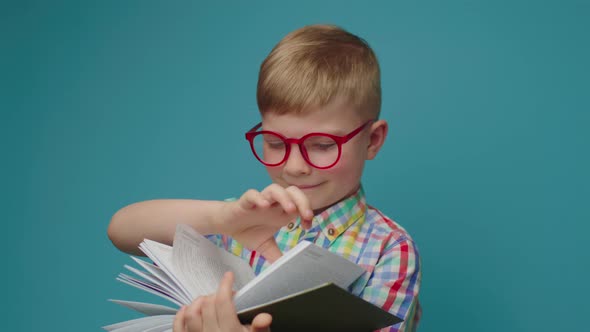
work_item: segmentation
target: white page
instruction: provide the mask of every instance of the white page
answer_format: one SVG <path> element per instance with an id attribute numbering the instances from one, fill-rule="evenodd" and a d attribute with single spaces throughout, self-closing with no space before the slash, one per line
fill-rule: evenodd
<path id="1" fill-rule="evenodd" d="M 169 286 L 170 289 L 174 290 L 175 294 L 177 294 L 180 302 L 187 304 L 191 304 L 191 299 L 186 296 L 182 290 L 182 287 L 176 284 L 174 280 L 171 278 L 163 271 L 157 266 L 151 263 L 149 263 L 138 258 L 131 256 L 132 260 L 133 259 L 151 275 L 159 280 L 163 283 Z"/>
<path id="2" fill-rule="evenodd" d="M 145 285 L 141 282 L 135 279 L 128 276 L 122 277 L 121 275 L 115 279 L 119 281 L 134 287 L 163 298 L 179 306 L 179 307 L 183 305 L 183 304 L 177 301 L 173 298 L 159 291 L 153 289 Z"/>
<path id="3" fill-rule="evenodd" d="M 112 330 L 112 332 L 144 332 L 153 328 L 156 327 L 162 328 L 162 330 L 168 329 L 173 323 L 169 323 L 168 320 L 164 320 L 159 316 L 149 316 L 149 318 L 154 317 L 159 317 L 151 321 L 146 321 L 132 325 Z M 172 320 L 173 322 L 173 317 Z"/>
<path id="4" fill-rule="evenodd" d="M 155 285 L 157 285 L 168 294 L 173 298 L 179 302 L 185 303 L 182 295 L 180 294 L 174 289 L 158 278 L 155 277 L 147 272 L 142 271 L 128 265 L 124 265 L 124 267 L 138 276 L 150 282 Z"/>
<path id="5" fill-rule="evenodd" d="M 174 316 L 170 315 L 165 315 L 161 316 L 149 316 L 145 318 L 150 318 L 157 317 L 157 319 L 147 321 L 137 322 L 135 324 L 117 329 L 116 329 L 111 332 L 144 332 L 155 327 L 163 328 L 161 330 L 165 330 L 173 325 Z"/>
<path id="6" fill-rule="evenodd" d="M 160 315 L 156 316 L 148 316 L 139 318 L 102 327 L 105 331 L 120 332 L 141 332 L 146 329 L 152 327 L 164 324 L 169 322 L 173 322 L 174 316 L 172 315 Z"/>
<path id="7" fill-rule="evenodd" d="M 180 224 L 177 228 L 175 235 L 172 255 L 172 259 L 177 276 L 180 281 L 188 290 L 191 294 L 193 299 L 199 296 L 206 295 L 216 292 L 220 281 L 226 271 L 233 271 L 235 277 L 234 288 L 239 289 L 249 281 L 253 279 L 255 275 L 250 266 L 242 259 L 218 247 L 206 238 L 198 233 L 189 226 Z"/>
<path id="8" fill-rule="evenodd" d="M 255 306 L 326 283 L 331 282 L 345 289 L 361 275 L 365 272 L 363 268 L 340 256 L 307 241 L 303 241 L 288 252 L 236 294 L 235 299 L 236 310 L 240 311 Z"/>
<path id="9" fill-rule="evenodd" d="M 147 329 L 146 329 L 142 332 L 160 332 L 171 331 L 173 326 L 173 322 L 169 322 L 171 323 L 167 323 L 160 325 Z"/>
<path id="10" fill-rule="evenodd" d="M 174 315 L 177 313 L 178 309 L 156 304 L 132 301 L 128 301 L 112 299 L 108 300 L 128 308 L 144 314 L 148 316 L 163 315 Z"/>
<path id="11" fill-rule="evenodd" d="M 182 282 L 178 276 L 179 272 L 176 270 L 172 261 L 172 247 L 151 240 L 145 239 L 140 245 L 140 249 L 167 275 L 178 285 L 179 289 L 185 296 L 187 298 L 192 300 L 194 298 L 187 288 Z"/>
<path id="12" fill-rule="evenodd" d="M 122 279 L 141 286 L 146 287 L 160 293 L 173 299 L 176 300 L 169 292 L 162 288 L 158 285 L 146 280 L 139 279 L 123 273 L 118 274 L 118 278 Z"/>

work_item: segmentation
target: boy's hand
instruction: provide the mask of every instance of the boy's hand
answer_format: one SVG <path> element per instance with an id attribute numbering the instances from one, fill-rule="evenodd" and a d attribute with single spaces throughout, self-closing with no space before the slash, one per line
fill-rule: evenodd
<path id="1" fill-rule="evenodd" d="M 293 186 L 284 188 L 277 184 L 271 184 L 262 191 L 250 190 L 243 194 L 238 201 L 228 203 L 224 208 L 222 222 L 223 233 L 231 236 L 250 250 L 255 250 L 272 263 L 282 255 L 274 239 L 274 234 L 282 227 L 294 220 L 297 216 L 301 216 L 302 226 L 307 229 L 311 226 L 311 221 L 314 215 L 308 197 L 298 188 Z"/>
<path id="2" fill-rule="evenodd" d="M 260 314 L 256 316 L 251 325 L 247 326 L 241 325 L 237 317 L 232 297 L 233 274 L 229 272 L 224 275 L 219 287 L 217 293 L 208 296 L 200 297 L 194 301 L 191 305 L 182 307 L 175 317 L 173 327 L 173 332 L 261 332 L 270 332 L 270 325 L 273 318 L 268 314 Z"/>

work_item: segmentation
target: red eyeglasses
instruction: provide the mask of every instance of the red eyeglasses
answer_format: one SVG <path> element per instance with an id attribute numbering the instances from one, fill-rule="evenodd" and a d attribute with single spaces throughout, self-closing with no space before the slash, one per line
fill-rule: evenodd
<path id="1" fill-rule="evenodd" d="M 313 167 L 320 169 L 327 169 L 333 167 L 340 159 L 342 152 L 342 145 L 348 142 L 365 128 L 365 127 L 374 120 L 369 120 L 345 136 L 338 136 L 325 133 L 310 133 L 300 138 L 287 138 L 278 133 L 270 131 L 256 131 L 261 127 L 262 123 L 257 124 L 245 134 L 246 139 L 250 142 L 251 149 L 257 159 L 266 166 L 279 166 L 287 160 L 290 154 L 292 144 L 297 144 L 302 155 L 306 162 Z"/>

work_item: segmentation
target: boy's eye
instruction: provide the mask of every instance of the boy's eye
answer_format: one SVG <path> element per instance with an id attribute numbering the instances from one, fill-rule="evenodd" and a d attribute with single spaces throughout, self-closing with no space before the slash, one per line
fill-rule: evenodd
<path id="1" fill-rule="evenodd" d="M 284 143 L 282 140 L 274 138 L 270 139 L 265 139 L 265 144 L 269 147 L 275 149 L 280 149 L 284 148 Z"/>
<path id="2" fill-rule="evenodd" d="M 317 143 L 319 144 L 314 144 L 313 148 L 319 150 L 328 150 L 332 148 L 337 144 L 334 143 Z"/>
<path id="3" fill-rule="evenodd" d="M 281 148 L 285 145 L 283 143 L 279 141 L 280 142 L 269 142 L 267 143 L 269 147 L 274 148 Z"/>
<path id="4" fill-rule="evenodd" d="M 318 152 L 329 151 L 337 147 L 337 145 L 335 141 L 331 139 L 321 138 L 320 139 L 316 138 L 317 139 L 310 139 L 310 141 L 306 142 L 306 148 L 309 150 Z"/>

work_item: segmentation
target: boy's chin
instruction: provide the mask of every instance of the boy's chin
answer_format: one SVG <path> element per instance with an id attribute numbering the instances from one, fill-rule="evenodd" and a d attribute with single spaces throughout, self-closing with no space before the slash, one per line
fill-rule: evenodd
<path id="1" fill-rule="evenodd" d="M 348 198 L 356 192 L 356 189 L 345 195 L 337 197 L 316 197 L 312 194 L 308 196 L 310 200 L 311 207 L 315 215 L 320 213 L 334 205 Z"/>
<path id="2" fill-rule="evenodd" d="M 311 207 L 314 212 L 314 215 L 317 215 L 337 203 L 340 200 L 328 200 L 314 199 L 310 196 L 311 203 Z M 314 204 L 313 202 L 317 202 L 319 204 Z"/>

